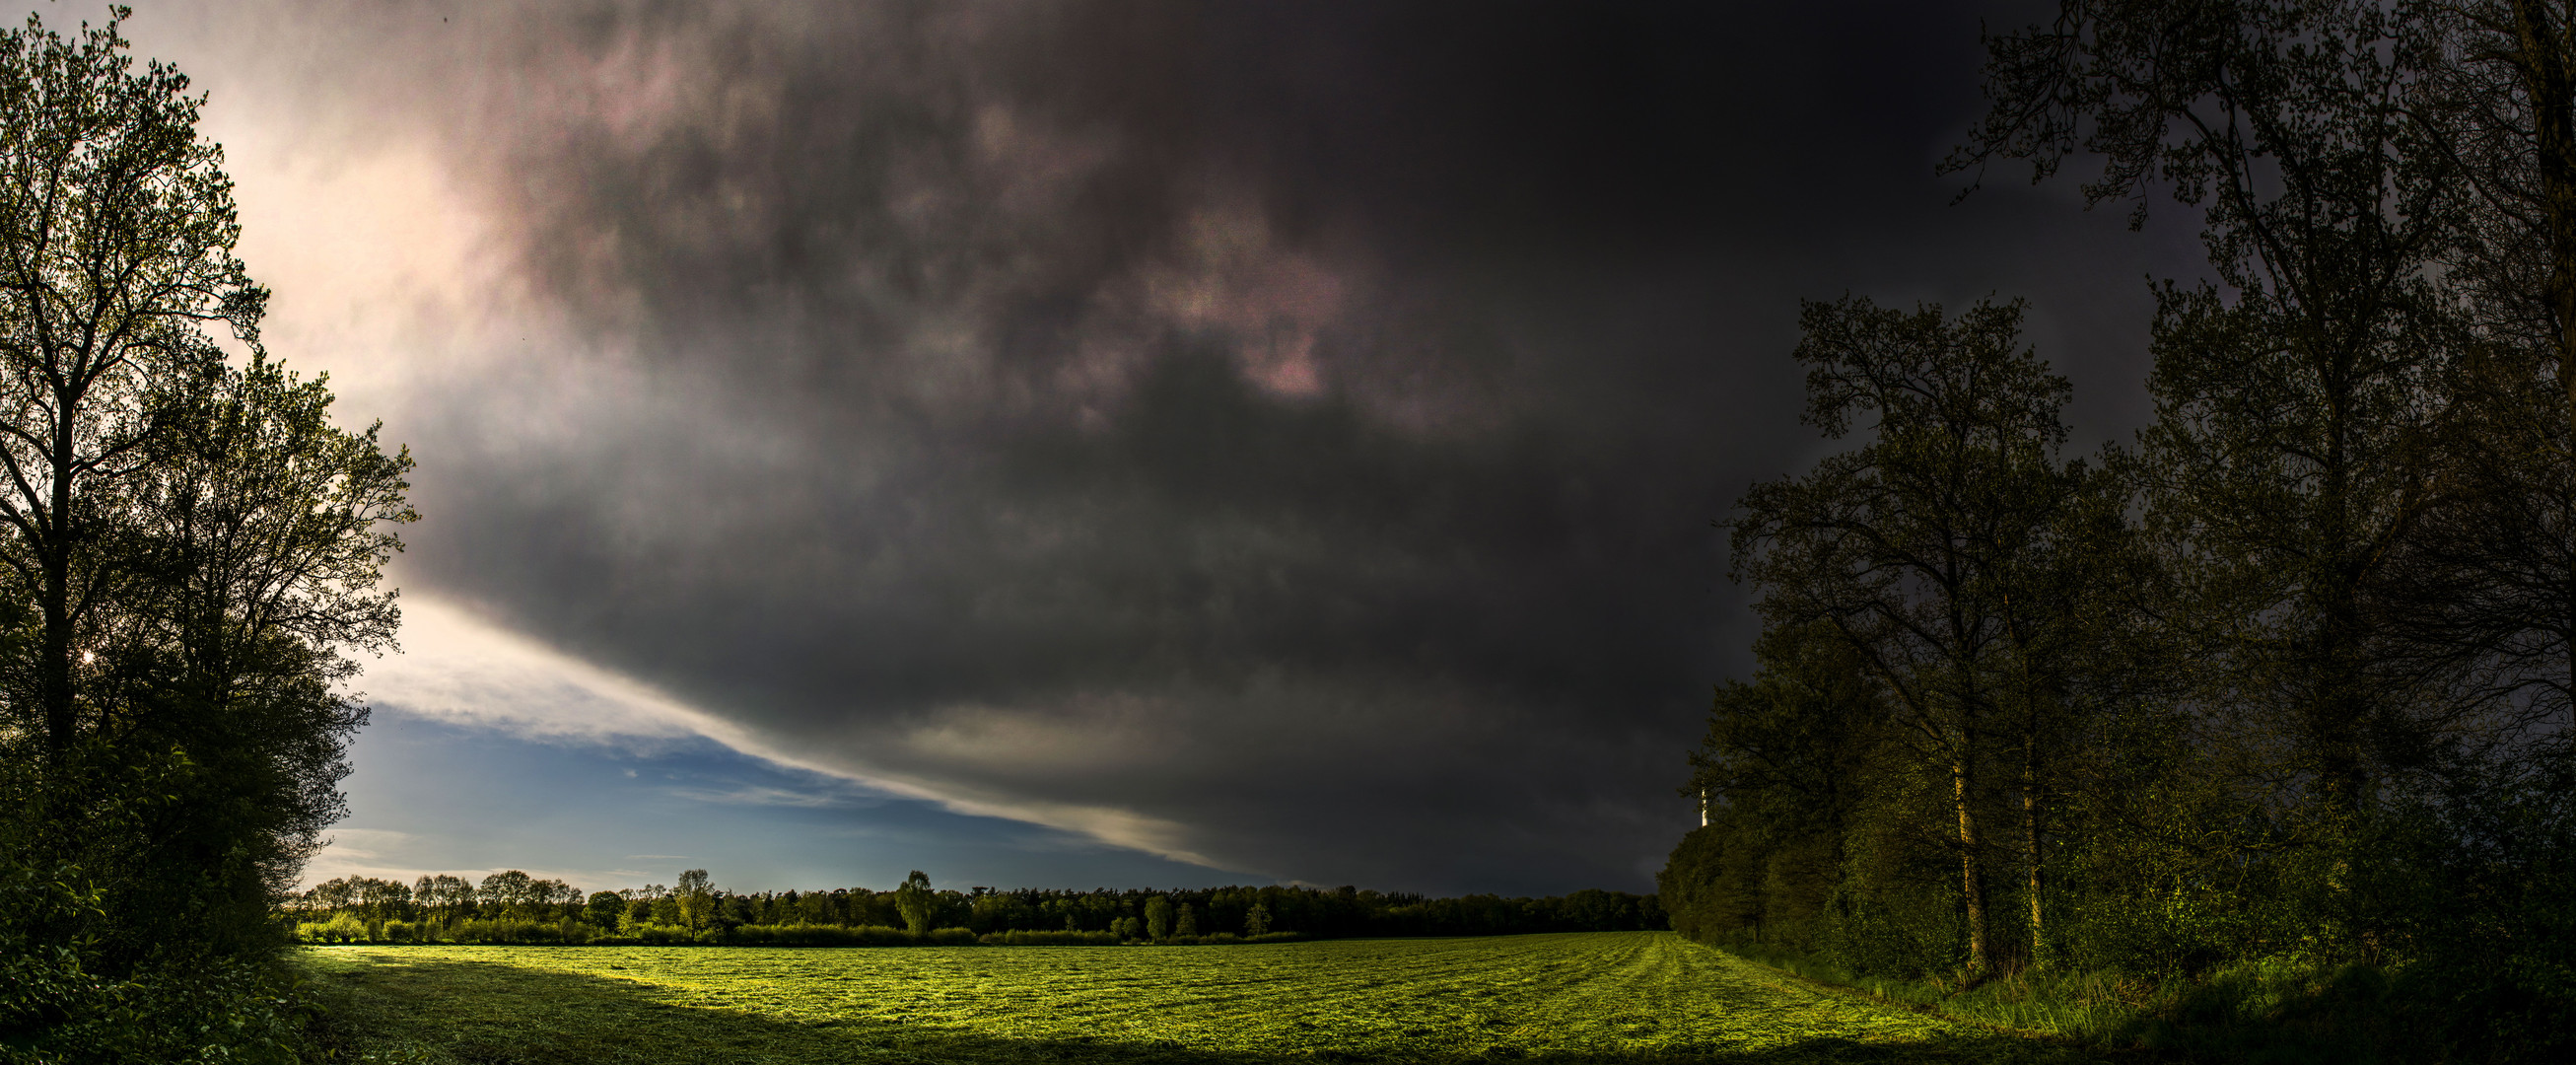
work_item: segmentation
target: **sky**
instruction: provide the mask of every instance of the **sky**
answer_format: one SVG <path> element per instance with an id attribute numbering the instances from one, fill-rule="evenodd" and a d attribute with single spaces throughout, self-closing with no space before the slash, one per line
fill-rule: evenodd
<path id="1" fill-rule="evenodd" d="M 2073 183 L 1934 173 L 1979 110 L 1979 33 L 2046 16 L 2031 3 L 1733 4 L 395 2 L 136 2 L 127 35 L 209 94 L 201 131 L 227 148 L 251 273 L 275 292 L 263 343 L 292 368 L 330 375 L 340 420 L 411 448 L 419 521 L 391 572 L 406 610 L 401 652 L 368 662 L 345 819 L 307 877 L 527 870 L 595 889 L 668 882 L 698 866 L 732 890 L 892 885 L 917 868 L 944 886 L 1117 887 L 1289 882 L 1448 894 L 1644 890 L 1696 810 L 1679 792 L 1714 683 L 1747 673 L 1754 623 L 1716 527 L 1749 484 L 1794 473 L 1836 446 L 1799 424 L 1798 301 L 1862 294 L 1887 305 L 2028 298 L 2030 343 L 2076 383 L 2074 448 L 2125 438 L 2143 421 L 2148 278 L 2198 274 L 2192 227 L 2085 210 Z M 102 13 L 48 2 L 58 25 Z"/>

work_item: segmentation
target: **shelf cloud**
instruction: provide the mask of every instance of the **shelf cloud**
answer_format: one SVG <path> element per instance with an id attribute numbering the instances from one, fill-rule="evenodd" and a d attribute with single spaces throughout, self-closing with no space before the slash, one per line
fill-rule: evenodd
<path id="1" fill-rule="evenodd" d="M 1055 827 L 1186 862 L 1286 880 L 1445 891 L 1641 887 L 1691 813 L 1674 793 L 1711 684 L 1742 666 L 1749 631 L 1712 523 L 1744 487 L 1813 455 L 1789 361 L 1798 296 L 1969 299 L 2003 288 L 2040 298 L 2035 338 L 2083 381 L 2133 382 L 2140 354 L 2098 346 L 2085 323 L 2147 305 L 2138 277 L 2179 248 L 2008 190 L 1956 209 L 1929 166 L 1976 108 L 1977 10 L 1912 4 L 1847 15 L 1689 5 L 638 3 L 147 5 L 132 32 L 212 92 L 207 129 L 232 147 L 252 267 L 279 292 L 269 342 L 293 365 L 333 371 L 346 417 L 380 417 L 419 454 L 419 524 L 399 568 L 411 613 L 406 655 L 374 664 L 362 686 L 389 707 L 553 741 L 615 745 L 694 735 L 865 788 Z M 2078 409 L 2108 436 L 2138 412 L 2113 404 Z M 748 791 L 707 802 L 817 802 Z"/>

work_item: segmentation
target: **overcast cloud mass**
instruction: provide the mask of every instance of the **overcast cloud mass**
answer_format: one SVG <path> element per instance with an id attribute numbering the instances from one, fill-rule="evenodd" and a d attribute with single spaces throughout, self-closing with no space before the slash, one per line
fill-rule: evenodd
<path id="1" fill-rule="evenodd" d="M 2196 245 L 2001 173 L 1964 204 L 1932 169 L 1977 111 L 1978 21 L 2028 22 L 2028 5 L 623 3 L 140 4 L 129 33 L 213 93 L 205 130 L 230 148 L 253 272 L 277 291 L 269 344 L 293 366 L 332 371 L 344 419 L 378 418 L 420 458 L 410 549 L 397 567 L 414 631 L 365 681 L 381 722 L 360 745 L 355 846 L 388 870 L 537 862 L 462 849 L 410 854 L 370 817 L 368 775 L 398 774 L 406 752 L 488 735 L 650 761 L 698 743 L 776 777 L 656 812 L 685 836 L 751 795 L 800 813 L 795 834 L 886 824 L 904 802 L 1053 832 L 1013 873 L 1029 885 L 1282 879 L 1440 892 L 1642 889 L 1694 812 L 1676 792 L 1713 683 L 1746 670 L 1752 626 L 1712 525 L 1749 483 L 1800 469 L 1827 446 L 1797 424 L 1796 300 L 1863 293 L 1886 303 L 2026 295 L 2033 343 L 2078 382 L 2077 447 L 2126 434 L 2142 417 L 2147 275 L 2193 272 Z M 542 773 L 480 785 L 553 804 Z"/>

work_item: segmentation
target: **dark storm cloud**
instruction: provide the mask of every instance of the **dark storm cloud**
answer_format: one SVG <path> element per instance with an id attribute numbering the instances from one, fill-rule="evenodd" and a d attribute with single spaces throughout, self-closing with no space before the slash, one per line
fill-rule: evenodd
<path id="1" fill-rule="evenodd" d="M 517 279 L 608 355 L 624 390 L 548 393 L 539 373 L 420 399 L 421 507 L 407 578 L 583 656 L 656 683 L 815 760 L 1261 875 L 1444 891 L 1640 887 L 1689 814 L 1674 794 L 1711 682 L 1744 668 L 1749 625 L 1710 524 L 1746 486 L 1816 454 L 1787 355 L 1799 296 L 1963 301 L 1997 290 L 2038 300 L 2032 337 L 2085 387 L 2087 437 L 2134 422 L 2148 264 L 2187 269 L 2189 250 L 2080 213 L 2062 196 L 2001 189 L 1954 208 L 1931 167 L 1975 111 L 1978 9 L 1898 3 L 1867 11 L 1685 5 L 543 5 L 450 14 L 404 4 L 316 16 L 341 89 L 432 131 L 506 235 Z"/>

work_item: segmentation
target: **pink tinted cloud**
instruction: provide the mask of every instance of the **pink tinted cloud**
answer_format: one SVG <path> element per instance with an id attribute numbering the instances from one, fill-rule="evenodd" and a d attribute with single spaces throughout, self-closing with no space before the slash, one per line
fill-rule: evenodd
<path id="1" fill-rule="evenodd" d="M 1147 279 L 1148 304 L 1163 318 L 1185 329 L 1219 333 L 1231 340 L 1246 377 L 1276 396 L 1307 397 L 1322 393 L 1327 384 L 1317 348 L 1322 334 L 1342 320 L 1350 286 L 1343 276 L 1308 253 L 1279 246 L 1259 212 L 1239 207 L 1201 210 L 1191 221 L 1184 263 Z"/>

